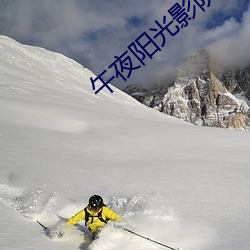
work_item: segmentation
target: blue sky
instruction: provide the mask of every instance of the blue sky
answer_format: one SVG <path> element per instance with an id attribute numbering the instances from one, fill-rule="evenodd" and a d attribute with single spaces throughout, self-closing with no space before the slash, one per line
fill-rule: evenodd
<path id="1" fill-rule="evenodd" d="M 212 17 L 208 23 L 207 26 L 207 28 L 213 28 L 223 24 L 224 21 L 230 19 L 232 16 L 238 22 L 242 22 L 243 15 L 246 10 L 248 9 L 249 1 L 245 0 L 240 0 L 242 1 L 238 1 L 237 6 L 238 7 L 234 8 L 229 12 L 223 12 L 221 9 L 221 8 L 213 12 Z"/>
<path id="2" fill-rule="evenodd" d="M 0 34 L 9 36 L 20 42 L 43 47 L 50 50 L 62 53 L 78 61 L 98 75 L 114 61 L 114 56 L 121 56 L 132 42 L 145 31 L 154 36 L 149 29 L 157 27 L 156 20 L 161 24 L 165 15 L 168 23 L 173 19 L 167 11 L 178 2 L 181 6 L 183 0 L 75 0 L 46 0 L 42 1 L 24 0 L 0 0 Z M 132 72 L 131 77 L 125 82 L 121 78 L 115 79 L 112 83 L 121 89 L 131 83 L 140 83 L 148 87 L 155 83 L 168 80 L 170 72 L 185 58 L 200 49 L 206 47 L 211 49 L 213 55 L 217 56 L 216 61 L 226 65 L 236 64 L 237 65 L 250 63 L 249 53 L 250 49 L 250 19 L 249 0 L 211 0 L 210 7 L 205 9 L 205 13 L 197 7 L 195 20 L 189 21 L 188 26 L 184 28 L 174 37 L 165 32 L 166 45 L 150 59 L 145 60 L 145 66 Z M 160 46 L 162 41 L 160 36 L 154 41 Z M 134 57 L 132 65 L 137 66 L 138 61 Z M 107 73 L 107 78 L 114 73 L 111 69 Z M 209 0 L 198 0 L 199 4 L 203 1 L 207 4 Z M 186 9 L 188 0 L 184 2 Z M 190 0 L 192 6 L 195 0 Z"/>

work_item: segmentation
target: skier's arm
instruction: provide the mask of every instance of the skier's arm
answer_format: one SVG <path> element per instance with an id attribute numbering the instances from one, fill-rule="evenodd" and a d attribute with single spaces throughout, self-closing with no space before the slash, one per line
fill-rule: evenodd
<path id="1" fill-rule="evenodd" d="M 105 208 L 105 216 L 106 218 L 111 220 L 114 221 L 121 222 L 122 219 L 120 215 L 117 214 L 112 210 L 106 207 Z"/>
<path id="2" fill-rule="evenodd" d="M 84 220 L 85 216 L 85 212 L 86 211 L 82 210 L 80 211 L 69 219 L 67 222 L 67 224 L 73 225 L 80 221 L 80 220 Z"/>

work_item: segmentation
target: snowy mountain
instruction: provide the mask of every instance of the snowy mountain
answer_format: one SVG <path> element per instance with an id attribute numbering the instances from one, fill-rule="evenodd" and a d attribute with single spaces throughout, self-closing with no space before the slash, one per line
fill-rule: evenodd
<path id="1" fill-rule="evenodd" d="M 250 204 L 249 197 L 250 193 L 249 148 L 250 134 L 241 131 L 216 129 L 195 126 L 165 115 L 138 102 L 131 97 L 113 87 L 113 95 L 106 88 L 95 95 L 89 78 L 95 74 L 65 56 L 39 48 L 22 45 L 8 37 L 0 36 L 0 203 L 1 221 L 0 248 L 6 250 L 21 249 L 30 249 L 135 250 L 139 249 L 150 250 L 164 248 L 146 240 L 114 227 L 110 224 L 102 231 L 99 238 L 92 243 L 85 235 L 86 229 L 83 222 L 67 230 L 63 239 L 49 239 L 35 220 L 39 220 L 52 229 L 59 223 L 64 223 L 58 216 L 69 218 L 85 206 L 90 196 L 95 193 L 102 195 L 106 204 L 123 217 L 122 225 L 127 228 L 145 236 L 175 248 L 180 247 L 186 250 L 233 250 L 237 249 L 248 250 L 250 245 L 249 232 Z"/>
<path id="2" fill-rule="evenodd" d="M 128 86 L 124 91 L 147 106 L 155 108 L 161 112 L 181 119 L 196 125 L 200 125 L 214 127 L 244 129 L 248 130 L 250 126 L 250 109 L 248 105 L 250 101 L 248 100 L 250 87 L 249 68 L 242 70 L 228 71 L 224 73 L 214 72 L 213 66 L 208 50 L 204 49 L 188 58 L 178 69 L 176 79 L 170 87 L 168 86 L 155 87 L 148 91 L 144 90 L 143 91 L 136 89 L 133 91 L 134 86 Z"/>
<path id="3" fill-rule="evenodd" d="M 217 75 L 218 79 L 224 83 L 228 91 L 233 94 L 238 94 L 242 97 L 246 98 L 248 103 L 250 103 L 250 65 L 248 66 L 249 67 L 226 70 L 222 73 L 219 72 L 215 75 Z"/>

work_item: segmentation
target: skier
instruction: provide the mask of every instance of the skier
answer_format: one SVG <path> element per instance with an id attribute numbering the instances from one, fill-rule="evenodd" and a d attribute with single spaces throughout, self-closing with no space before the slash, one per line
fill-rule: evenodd
<path id="1" fill-rule="evenodd" d="M 81 220 L 85 220 L 85 224 L 89 229 L 92 233 L 92 238 L 94 239 L 97 235 L 101 228 L 105 226 L 106 223 L 110 220 L 119 222 L 121 221 L 121 217 L 112 210 L 110 208 L 106 207 L 101 196 L 97 195 L 94 195 L 89 198 L 89 203 L 86 207 L 70 218 L 67 222 L 67 224 L 71 225 L 75 224 Z"/>

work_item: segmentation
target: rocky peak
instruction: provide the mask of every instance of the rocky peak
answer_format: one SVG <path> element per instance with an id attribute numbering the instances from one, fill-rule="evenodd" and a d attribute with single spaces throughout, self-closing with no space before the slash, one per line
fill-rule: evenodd
<path id="1" fill-rule="evenodd" d="M 210 69 L 210 63 L 209 54 L 207 50 L 206 49 L 202 49 L 193 55 L 187 58 L 184 63 L 181 64 L 177 70 L 177 77 L 193 77 L 198 75 L 203 76 L 203 74 L 206 78 L 206 74 Z"/>
<path id="2" fill-rule="evenodd" d="M 144 85 L 138 84 L 130 84 L 132 85 L 128 85 L 123 91 L 129 95 L 130 95 L 136 99 L 138 101 L 143 103 L 144 99 L 145 99 L 144 96 L 147 92 L 149 90 L 147 90 L 142 86 Z"/>
<path id="3" fill-rule="evenodd" d="M 218 79 L 224 83 L 228 91 L 233 94 L 241 94 L 246 98 L 249 100 L 250 100 L 250 64 L 248 67 L 244 68 L 232 69 L 222 73 L 218 73 Z"/>
<path id="4" fill-rule="evenodd" d="M 177 77 L 171 86 L 162 86 L 157 88 L 153 88 L 148 91 L 140 92 L 140 96 L 137 100 L 168 115 L 174 116 L 197 125 L 216 127 L 234 128 L 241 129 L 248 129 L 250 126 L 250 110 L 246 102 L 236 98 L 233 94 L 241 91 L 250 85 L 250 66 L 247 70 L 239 71 L 233 71 L 221 74 L 216 74 L 213 72 L 209 53 L 207 49 L 203 49 L 187 58 L 183 64 L 177 69 Z M 135 97 L 133 93 L 130 94 Z"/>

